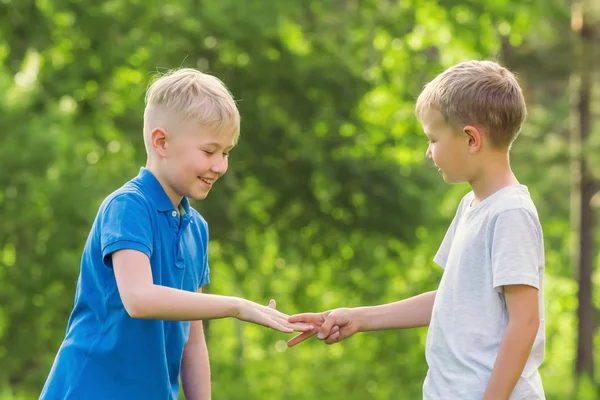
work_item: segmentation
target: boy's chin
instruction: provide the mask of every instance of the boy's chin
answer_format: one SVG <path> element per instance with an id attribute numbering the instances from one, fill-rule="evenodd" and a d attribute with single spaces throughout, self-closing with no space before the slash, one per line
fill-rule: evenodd
<path id="1" fill-rule="evenodd" d="M 451 177 L 443 173 L 441 174 L 445 183 L 453 185 L 456 184 L 460 184 L 466 182 L 466 180 L 464 179 L 460 179 L 455 177 Z"/>
<path id="2" fill-rule="evenodd" d="M 197 192 L 189 195 L 188 197 L 189 197 L 195 200 L 205 200 L 208 195 L 209 191 L 204 191 L 206 192 Z"/>

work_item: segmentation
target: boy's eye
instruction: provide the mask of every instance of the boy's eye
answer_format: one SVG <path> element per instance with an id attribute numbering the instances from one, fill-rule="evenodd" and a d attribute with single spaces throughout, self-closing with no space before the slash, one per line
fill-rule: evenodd
<path id="1" fill-rule="evenodd" d="M 207 150 L 203 150 L 204 153 L 208 155 L 212 155 L 215 153 Z"/>

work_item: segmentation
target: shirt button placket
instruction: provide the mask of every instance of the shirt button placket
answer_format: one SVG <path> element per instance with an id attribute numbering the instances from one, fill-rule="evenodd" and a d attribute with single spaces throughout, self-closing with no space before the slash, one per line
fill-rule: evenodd
<path id="1" fill-rule="evenodd" d="M 176 231 L 180 230 L 179 229 L 180 224 L 179 215 L 178 211 L 174 210 L 171 213 L 172 218 L 170 222 L 171 227 Z"/>

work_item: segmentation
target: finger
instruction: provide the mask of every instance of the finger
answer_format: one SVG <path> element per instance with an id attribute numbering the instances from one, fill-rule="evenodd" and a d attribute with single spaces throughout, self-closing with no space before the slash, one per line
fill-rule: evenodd
<path id="1" fill-rule="evenodd" d="M 295 332 L 293 331 L 300 332 L 307 332 L 312 331 L 315 329 L 313 325 L 309 324 L 299 323 L 295 323 L 291 324 L 285 320 L 281 321 L 276 319 L 271 319 L 272 323 L 272 324 L 276 324 L 279 326 L 286 327 L 284 328 L 289 329 L 288 333 Z"/>
<path id="2" fill-rule="evenodd" d="M 267 307 L 267 310 L 271 318 L 275 320 L 282 325 L 289 327 L 296 331 L 303 332 L 312 330 L 315 324 L 310 323 L 309 321 L 305 321 L 291 322 L 289 320 L 290 316 L 277 310 Z M 320 320 L 319 323 L 320 326 Z"/>
<path id="3" fill-rule="evenodd" d="M 288 318 L 288 321 L 292 323 L 298 322 L 302 322 L 316 324 L 320 325 L 322 323 L 324 318 L 323 319 L 322 313 L 303 313 L 301 314 L 297 314 L 293 315 Z"/>
<path id="4" fill-rule="evenodd" d="M 274 321 L 281 325 L 289 328 L 293 330 L 293 331 L 304 332 L 313 330 L 314 326 L 313 324 L 305 323 L 301 322 L 293 323 L 289 323 L 287 314 L 283 314 L 278 311 L 273 310 L 269 318 Z M 268 310 L 271 311 L 271 309 Z"/>
<path id="5" fill-rule="evenodd" d="M 272 309 L 276 309 L 276 301 L 273 299 L 272 298 L 269 302 L 268 307 Z"/>
<path id="6" fill-rule="evenodd" d="M 322 339 L 326 341 L 329 338 L 336 333 L 340 332 L 340 327 L 338 325 L 334 325 L 331 330 L 329 334 L 330 335 Z"/>
<path id="7" fill-rule="evenodd" d="M 295 323 L 292 327 L 295 331 L 304 332 L 309 332 L 314 330 L 315 328 L 315 326 L 311 324 L 307 324 Z"/>
<path id="8" fill-rule="evenodd" d="M 292 347 L 302 342 L 315 335 L 318 331 L 317 329 L 313 329 L 313 330 L 301 333 L 288 341 L 288 347 Z"/>
<path id="9" fill-rule="evenodd" d="M 276 321 L 280 324 L 287 327 L 291 328 L 296 331 L 303 332 L 312 330 L 314 328 L 314 324 L 307 323 L 303 322 L 297 322 L 295 323 L 289 322 L 289 316 L 278 311 L 269 309 L 270 313 L 270 318 Z"/>
<path id="10" fill-rule="evenodd" d="M 288 321 L 289 316 L 271 307 L 271 302 L 269 306 L 265 308 L 266 315 L 270 318 L 277 321 L 279 323 L 283 325 L 289 326 L 293 325 Z"/>
<path id="11" fill-rule="evenodd" d="M 331 333 L 332 328 L 336 325 L 336 322 L 335 317 L 327 317 L 321 326 L 317 335 L 318 339 L 324 339 L 328 337 Z"/>
<path id="12" fill-rule="evenodd" d="M 266 326 L 284 333 L 290 333 L 294 332 L 294 329 L 290 327 L 282 325 L 276 321 L 272 320 L 268 320 L 266 324 L 264 325 Z"/>
<path id="13" fill-rule="evenodd" d="M 338 332 L 332 334 L 327 338 L 325 339 L 325 343 L 327 344 L 331 344 L 338 343 L 341 339 L 341 334 L 338 330 Z"/>
<path id="14" fill-rule="evenodd" d="M 267 327 L 286 333 L 292 333 L 294 330 L 292 326 L 288 323 L 286 319 L 280 319 L 274 318 L 269 311 L 275 312 L 277 311 L 270 309 L 272 308 L 257 305 L 257 309 L 258 313 L 251 321 L 262 326 Z"/>
<path id="15" fill-rule="evenodd" d="M 294 330 L 295 331 L 302 332 L 306 332 L 311 331 L 315 329 L 314 325 L 310 324 L 300 323 L 290 323 L 286 321 L 282 323 L 280 322 L 281 325 L 288 327 Z"/>
<path id="16" fill-rule="evenodd" d="M 288 341 L 287 345 L 291 348 L 315 335 L 317 331 L 315 329 L 314 331 L 310 331 L 304 332 L 296 336 Z"/>

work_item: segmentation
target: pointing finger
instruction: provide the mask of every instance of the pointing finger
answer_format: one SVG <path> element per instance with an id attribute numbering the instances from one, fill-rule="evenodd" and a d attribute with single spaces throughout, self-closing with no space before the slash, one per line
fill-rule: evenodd
<path id="1" fill-rule="evenodd" d="M 304 332 L 296 336 L 288 341 L 288 347 L 292 347 L 304 341 L 313 336 L 317 333 L 317 329 L 312 329 L 314 330 Z"/>
<path id="2" fill-rule="evenodd" d="M 319 325 L 323 322 L 324 319 L 322 314 L 320 313 L 304 313 L 300 314 L 297 314 L 293 315 L 288 318 L 288 321 L 292 323 L 299 322 L 310 323 L 314 324 Z"/>

